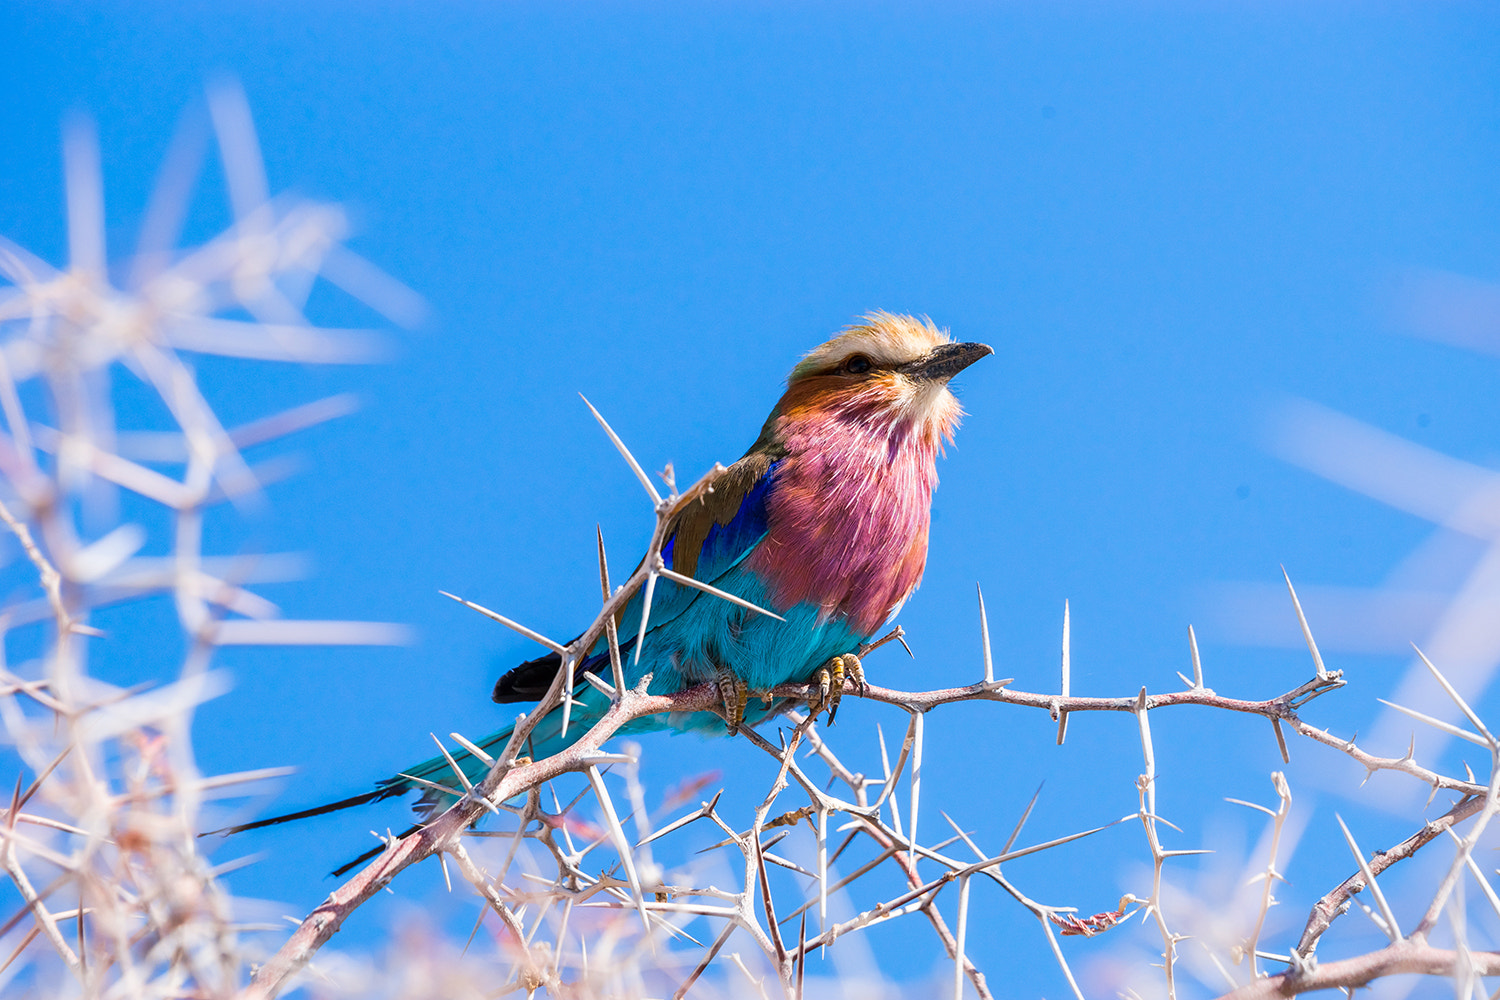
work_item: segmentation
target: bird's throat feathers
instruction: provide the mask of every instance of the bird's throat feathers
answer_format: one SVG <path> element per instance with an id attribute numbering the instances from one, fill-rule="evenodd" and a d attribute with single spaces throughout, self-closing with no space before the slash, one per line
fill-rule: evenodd
<path id="1" fill-rule="evenodd" d="M 770 585 L 774 604 L 784 608 L 806 601 L 819 606 L 826 620 L 844 614 L 860 635 L 872 635 L 919 583 L 925 563 L 932 491 L 938 483 L 934 460 L 960 420 L 962 407 L 942 383 L 915 383 L 896 374 L 851 385 L 836 378 L 808 377 L 793 381 L 772 419 L 784 453 L 775 470 L 776 484 L 768 504 L 768 540 L 752 557 L 752 568 Z"/>
<path id="2" fill-rule="evenodd" d="M 839 425 L 834 429 L 854 438 L 872 432 L 887 441 L 914 435 L 935 455 L 939 453 L 945 440 L 950 443 L 963 415 L 962 407 L 944 382 L 919 382 L 893 372 L 854 385 L 835 376 L 810 376 L 795 381 L 780 400 L 773 418 L 785 438 L 789 425 L 826 424 Z"/>

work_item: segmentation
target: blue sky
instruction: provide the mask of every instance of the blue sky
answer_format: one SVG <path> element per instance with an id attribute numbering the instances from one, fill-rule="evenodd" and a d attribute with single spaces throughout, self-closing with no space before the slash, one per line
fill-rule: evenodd
<path id="1" fill-rule="evenodd" d="M 63 261 L 61 122 L 82 111 L 99 126 L 112 252 L 127 253 L 180 114 L 200 114 L 204 83 L 226 74 L 240 80 L 253 111 L 272 189 L 345 203 L 358 227 L 354 248 L 425 297 L 429 314 L 414 332 L 391 332 L 392 363 L 362 369 L 203 363 L 203 379 L 228 423 L 341 390 L 359 394 L 361 411 L 296 440 L 307 471 L 273 490 L 259 543 L 312 554 L 313 577 L 265 591 L 291 616 L 409 622 L 419 639 L 407 648 L 228 652 L 235 689 L 202 711 L 195 735 L 205 771 L 298 765 L 271 809 L 348 795 L 430 753 L 428 732 L 482 734 L 510 717 L 487 699 L 495 675 L 536 648 L 437 595 L 452 590 L 565 639 L 592 614 L 594 524 L 601 524 L 617 567 L 630 563 L 651 525 L 640 490 L 577 398 L 587 393 L 650 469 L 672 461 L 684 479 L 744 451 L 798 356 L 868 309 L 916 312 L 997 350 L 957 384 L 969 416 L 941 469 L 927 578 L 900 618 L 918 658 L 879 653 L 869 669 L 891 687 L 949 686 L 979 677 L 975 583 L 984 586 L 1001 674 L 1034 691 L 1055 687 L 1063 601 L 1071 600 L 1075 694 L 1174 688 L 1193 623 L 1220 693 L 1267 698 L 1299 684 L 1309 671 L 1294 617 L 1244 623 L 1244 584 L 1276 587 L 1285 564 L 1319 625 L 1317 587 L 1377 588 L 1434 533 L 1430 524 L 1285 462 L 1288 403 L 1307 399 L 1466 462 L 1495 468 L 1496 358 L 1415 337 L 1403 290 L 1432 272 L 1500 279 L 1500 16 L 1481 4 L 800 5 L 548 4 L 154 6 L 9 4 L 0 38 L 0 232 L 49 260 Z M 1039 781 L 1038 839 L 1130 812 L 1139 760 L 1129 718 L 1074 718 L 1068 747 L 1053 747 L 1049 720 L 1010 708 L 960 706 L 932 727 L 930 802 L 958 807 L 966 827 L 1001 841 Z M 1279 759 L 1264 722 L 1188 710 L 1159 720 L 1163 807 L 1190 847 L 1258 832 L 1221 797 L 1267 800 Z M 231 877 L 235 890 L 304 910 L 330 889 L 321 873 L 407 814 L 392 805 L 254 837 L 266 860 Z M 1335 809 L 1364 823 L 1371 844 L 1395 843 L 1416 821 L 1380 812 L 1332 753 L 1294 744 L 1293 787 L 1312 819 L 1288 923 L 1348 868 L 1347 855 L 1323 855 Z M 1139 884 L 1139 830 L 1015 874 L 1048 900 L 1099 911 Z M 1367 732 L 1410 664 L 1399 648 L 1354 649 L 1326 651 L 1357 682 L 1308 710 L 1317 724 Z M 981 966 L 1014 971 L 1016 995 L 1059 995 L 1061 982 L 1020 908 L 995 898 L 995 925 L 974 943 Z M 655 736 L 645 748 L 655 787 L 713 768 L 759 789 L 770 771 L 746 746 Z M 220 180 L 207 173 L 187 235 L 200 240 L 228 223 Z M 318 294 L 313 315 L 331 326 L 369 325 L 375 317 L 339 294 Z M 122 684 L 161 674 L 139 655 L 100 653 L 99 672 Z M 899 725 L 893 714 L 846 702 L 839 736 Z M 398 910 L 362 912 L 340 943 L 369 945 Z M 936 952 L 882 959 L 889 975 L 920 982 Z M 402 894 L 420 900 L 442 880 L 417 871 Z"/>

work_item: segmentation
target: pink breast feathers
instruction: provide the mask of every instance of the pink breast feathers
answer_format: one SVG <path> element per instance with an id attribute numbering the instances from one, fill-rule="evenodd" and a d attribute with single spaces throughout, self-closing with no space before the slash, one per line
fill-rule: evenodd
<path id="1" fill-rule="evenodd" d="M 820 606 L 825 621 L 844 615 L 858 634 L 871 636 L 919 583 L 925 564 L 932 492 L 937 483 L 935 460 L 945 427 L 935 427 L 867 399 L 843 400 L 840 406 L 809 408 L 781 416 L 779 429 L 788 454 L 780 461 L 768 505 L 768 537 L 751 558 L 749 567 L 769 585 L 774 606 L 782 611 L 804 601 Z"/>

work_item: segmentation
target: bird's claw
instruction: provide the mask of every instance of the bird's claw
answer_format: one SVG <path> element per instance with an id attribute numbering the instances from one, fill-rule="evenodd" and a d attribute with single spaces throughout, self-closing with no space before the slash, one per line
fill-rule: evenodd
<path id="1" fill-rule="evenodd" d="M 749 695 L 749 685 L 727 667 L 720 667 L 717 673 L 716 681 L 723 703 L 724 717 L 726 722 L 728 735 L 734 736 L 743 722 Z"/>
<path id="2" fill-rule="evenodd" d="M 810 714 L 814 717 L 826 708 L 828 725 L 833 725 L 842 696 L 846 678 L 853 682 L 857 693 L 862 697 L 867 687 L 861 662 L 856 654 L 848 653 L 840 656 L 834 656 L 817 672 L 814 691 L 816 697 L 809 699 Z"/>

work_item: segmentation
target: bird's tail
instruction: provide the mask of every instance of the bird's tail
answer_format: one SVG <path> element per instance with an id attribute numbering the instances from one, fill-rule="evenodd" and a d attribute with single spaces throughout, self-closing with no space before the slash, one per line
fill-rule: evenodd
<path id="1" fill-rule="evenodd" d="M 265 819 L 204 832 L 199 836 L 228 835 L 337 811 L 373 802 L 399 792 L 388 793 L 382 787 L 376 790 L 333 802 Z"/>
<path id="2" fill-rule="evenodd" d="M 466 749 L 430 758 L 382 781 L 375 795 L 381 797 L 401 794 L 408 791 L 421 791 L 424 795 L 416 806 L 421 812 L 440 802 L 445 805 L 461 794 L 463 784 L 453 771 L 460 770 L 468 784 L 477 784 L 489 773 L 490 763 Z M 538 761 L 566 750 L 579 740 L 608 710 L 608 700 L 597 691 L 589 689 L 575 692 L 568 730 L 562 731 L 562 709 L 554 709 L 543 718 L 529 735 L 521 754 Z M 485 736 L 477 745 L 490 759 L 500 756 L 515 730 L 513 725 Z M 654 718 L 627 725 L 620 733 L 641 732 L 662 727 Z"/>
<path id="3" fill-rule="evenodd" d="M 449 796 L 433 786 L 440 785 L 450 787 L 457 784 L 447 758 L 438 756 L 407 769 L 400 774 L 380 781 L 375 789 L 340 800 L 275 816 L 205 832 L 199 836 L 229 835 L 322 815 L 399 796 L 413 790 L 420 790 L 425 794 L 413 807 L 424 819 L 456 798 L 458 793 Z M 489 768 L 486 762 L 466 749 L 452 753 L 453 761 L 473 784 L 483 779 Z M 478 744 L 485 751 L 502 749 L 509 740 L 514 727 L 508 727 L 488 736 Z M 337 876 L 378 853 L 382 846 L 335 870 L 332 874 Z M 404 837 L 419 828 L 420 823 L 404 831 L 400 836 Z"/>
<path id="4" fill-rule="evenodd" d="M 509 726 L 483 737 L 477 744 L 484 758 L 465 748 L 433 757 L 379 782 L 373 790 L 341 800 L 269 818 L 216 830 L 211 834 L 232 834 L 339 811 L 416 791 L 422 794 L 412 807 L 420 819 L 397 836 L 404 837 L 418 830 L 429 818 L 446 808 L 462 794 L 464 784 L 453 771 L 461 771 L 468 784 L 478 784 L 489 772 L 492 760 L 501 754 L 511 738 L 515 727 Z M 607 710 L 607 700 L 595 690 L 578 691 L 567 731 L 562 730 L 562 711 L 556 708 L 541 720 L 530 735 L 522 754 L 538 761 L 572 747 Z M 667 727 L 665 716 L 638 720 L 620 729 L 621 733 L 643 732 Z M 385 850 L 383 845 L 373 848 L 330 873 L 337 878 Z"/>
<path id="5" fill-rule="evenodd" d="M 336 878 L 340 877 L 349 871 L 363 864 L 386 850 L 387 844 L 383 842 L 378 846 L 370 849 L 348 862 L 332 870 L 329 875 Z M 418 823 L 410 826 L 396 835 L 396 839 L 401 839 L 421 829 L 422 824 Z"/>
<path id="6" fill-rule="evenodd" d="M 427 820 L 453 802 L 461 793 L 454 772 L 455 765 L 471 785 L 482 781 L 492 765 L 466 748 L 446 756 L 440 755 L 408 768 L 398 775 L 382 780 L 374 791 L 332 804 L 246 825 L 243 829 L 314 815 L 419 790 L 423 793 L 412 806 L 422 819 L 396 835 L 398 840 L 418 831 Z M 491 734 L 476 744 L 493 759 L 508 743 L 515 729 L 512 725 Z M 334 869 L 330 874 L 338 878 L 375 857 L 387 848 L 383 843 Z M 573 737 L 547 753 L 555 753 L 575 741 L 583 731 L 570 727 Z"/>

